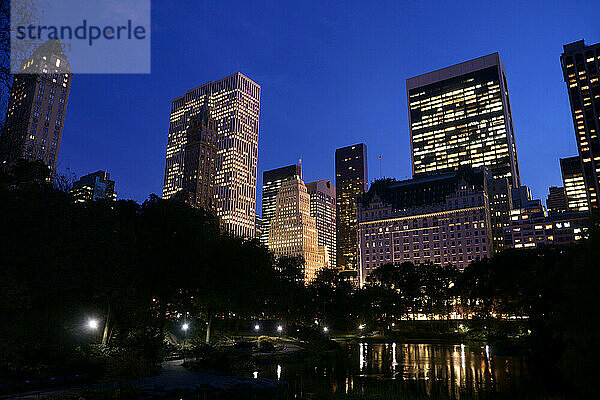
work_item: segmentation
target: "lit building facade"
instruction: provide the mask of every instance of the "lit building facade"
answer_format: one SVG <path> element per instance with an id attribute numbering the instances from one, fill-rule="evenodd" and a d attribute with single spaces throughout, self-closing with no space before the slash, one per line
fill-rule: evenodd
<path id="1" fill-rule="evenodd" d="M 163 189 L 163 198 L 170 198 L 183 189 L 185 147 L 187 142 L 187 131 L 190 124 L 190 118 L 200 112 L 208 95 L 211 115 L 216 124 L 218 136 L 217 166 L 214 195 L 216 212 L 221 224 L 228 232 L 238 236 L 252 238 L 255 234 L 255 214 L 260 98 L 261 87 L 239 72 L 217 81 L 210 82 L 188 91 L 182 96 L 172 100 Z"/>
<path id="2" fill-rule="evenodd" d="M 358 207 L 359 226 L 358 231 L 358 242 L 360 266 L 359 279 L 362 285 L 374 269 L 388 263 L 398 264 L 409 261 L 415 264 L 433 263 L 440 264 L 450 264 L 462 270 L 473 261 L 491 257 L 493 250 L 492 233 L 490 221 L 487 185 L 489 178 L 489 171 L 484 168 L 473 169 L 463 167 L 457 171 L 444 173 L 402 181 L 389 179 L 376 181 L 360 201 Z"/>
<path id="3" fill-rule="evenodd" d="M 568 210 L 568 204 L 566 192 L 564 187 L 557 187 L 553 186 L 549 188 L 549 193 L 547 197 L 546 205 L 549 212 L 563 212 Z"/>
<path id="4" fill-rule="evenodd" d="M 576 242 L 586 237 L 589 221 L 587 213 L 578 211 L 566 211 L 548 214 L 542 204 L 538 203 L 525 208 L 511 210 L 511 220 L 509 226 L 505 228 L 505 248 L 534 248 L 543 245 L 564 245 Z"/>
<path id="5" fill-rule="evenodd" d="M 260 240 L 262 244 L 270 248 L 269 243 L 269 232 L 271 221 L 275 214 L 276 208 L 276 196 L 283 182 L 289 178 L 295 178 L 302 179 L 302 169 L 300 165 L 291 165 L 263 172 L 262 203 L 262 215 Z"/>
<path id="6" fill-rule="evenodd" d="M 407 79 L 407 88 L 412 155 L 413 175 L 430 174 L 435 172 L 455 169 L 466 164 L 474 167 L 485 166 L 490 169 L 493 178 L 508 178 L 513 187 L 520 186 L 520 176 L 514 134 L 513 123 L 505 70 L 498 53 L 494 53 L 442 69 Z"/>
<path id="7" fill-rule="evenodd" d="M 582 170 L 585 184 L 587 201 L 590 210 L 598 213 L 599 207 L 598 195 L 599 191 L 600 161 L 600 43 L 586 46 L 584 41 L 580 40 L 563 46 L 564 51 L 561 57 L 561 62 L 564 79 L 567 85 L 579 154 L 582 164 Z"/>
<path id="8" fill-rule="evenodd" d="M 115 181 L 110 179 L 110 174 L 105 171 L 99 171 L 83 176 L 72 184 L 73 186 L 70 192 L 76 203 L 81 203 L 89 201 L 104 200 L 116 200 L 117 195 L 115 191 Z"/>
<path id="9" fill-rule="evenodd" d="M 269 230 L 269 247 L 276 257 L 302 257 L 304 261 L 304 275 L 305 283 L 309 283 L 314 280 L 319 270 L 328 266 L 328 256 L 325 247 L 318 244 L 318 236 L 315 218 L 310 215 L 310 196 L 303 181 L 297 177 L 292 177 L 285 180 L 280 187 L 276 196 L 276 211 Z"/>
<path id="10" fill-rule="evenodd" d="M 337 268 L 342 270 L 351 269 L 356 270 L 358 266 L 357 251 L 357 232 L 358 224 L 356 212 L 356 200 L 364 194 L 368 186 L 367 151 L 365 143 L 358 144 L 337 149 L 335 154 L 336 188 L 336 202 L 337 210 L 336 214 Z"/>
<path id="11" fill-rule="evenodd" d="M 577 156 L 568 158 L 560 159 L 560 163 L 563 182 L 567 197 L 568 207 L 569 209 L 577 211 L 589 211 L 590 209 L 588 201 L 588 197 L 586 189 L 585 180 L 581 159 Z"/>
<path id="12" fill-rule="evenodd" d="M 310 197 L 310 215 L 315 218 L 318 237 L 318 244 L 327 250 L 329 261 L 329 266 L 336 269 L 336 191 L 334 186 L 328 179 L 305 184 Z"/>
<path id="13" fill-rule="evenodd" d="M 0 139 L 0 161 L 9 165 L 21 157 L 30 161 L 41 160 L 51 169 L 51 178 L 55 176 L 72 79 L 68 60 L 59 41 L 55 40 L 49 40 L 36 49 L 30 58 L 23 63 L 22 73 L 15 75 L 9 101 L 5 122 Z"/>
<path id="14" fill-rule="evenodd" d="M 490 211 L 490 217 L 492 229 L 492 238 L 494 245 L 494 251 L 499 252 L 503 250 L 504 246 L 504 236 L 503 238 L 504 228 L 509 225 L 510 217 L 510 212 L 513 207 L 512 202 L 512 187 L 508 178 L 504 177 L 502 178 L 490 179 L 488 182 L 488 195 Z"/>
<path id="15" fill-rule="evenodd" d="M 193 206 L 211 210 L 215 210 L 215 188 L 217 169 L 218 137 L 216 122 L 211 116 L 211 111 L 208 103 L 208 96 L 206 96 L 204 104 L 199 113 L 190 117 L 189 123 L 186 133 L 186 143 L 184 149 L 184 161 L 183 188 L 184 200 Z"/>

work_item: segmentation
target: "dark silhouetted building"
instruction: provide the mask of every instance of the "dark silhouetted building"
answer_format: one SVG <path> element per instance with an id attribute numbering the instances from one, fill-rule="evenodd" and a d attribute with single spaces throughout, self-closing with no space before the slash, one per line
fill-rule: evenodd
<path id="1" fill-rule="evenodd" d="M 184 155 L 183 191 L 185 200 L 195 207 L 215 210 L 215 190 L 217 167 L 218 138 L 216 121 L 212 118 L 207 96 L 200 112 L 190 117 L 188 127 L 186 131 L 186 141 Z"/>
<path id="2" fill-rule="evenodd" d="M 59 41 L 55 40 L 50 40 L 37 48 L 32 55 L 22 65 L 21 73 L 15 75 L 10 96 L 5 122 L 0 139 L 0 161 L 5 164 L 13 164 L 19 157 L 30 161 L 41 160 L 51 169 L 51 179 L 55 176 L 62 135 L 72 79 L 68 60 Z"/>
<path id="3" fill-rule="evenodd" d="M 294 177 L 301 179 L 302 177 L 302 169 L 300 165 L 291 165 L 279 168 L 263 172 L 262 203 L 262 215 L 260 240 L 262 244 L 270 248 L 269 239 L 269 230 L 271 225 L 271 221 L 275 215 L 276 207 L 276 196 L 282 184 L 286 179 Z"/>
<path id="4" fill-rule="evenodd" d="M 561 62 L 564 78 L 567 85 L 572 114 L 585 186 L 587 202 L 590 210 L 597 212 L 599 207 L 600 147 L 600 43 L 586 46 L 583 39 L 563 46 L 564 51 L 561 57 Z"/>
<path id="5" fill-rule="evenodd" d="M 74 198 L 75 202 L 83 202 L 101 200 L 116 200 L 115 181 L 111 180 L 108 172 L 104 171 L 99 171 L 83 176 L 77 181 L 73 183 L 73 188 L 71 189 L 71 193 Z"/>
<path id="6" fill-rule="evenodd" d="M 358 224 L 356 212 L 356 204 L 357 198 L 361 197 L 367 189 L 368 185 L 367 152 L 365 143 L 358 144 L 337 149 L 335 155 L 336 187 L 337 214 L 336 218 L 337 232 L 337 269 L 354 269 L 358 268 L 357 249 L 357 232 Z"/>
<path id="7" fill-rule="evenodd" d="M 549 193 L 547 197 L 546 205 L 549 212 L 563 212 L 568 210 L 568 204 L 566 192 L 564 187 L 560 187 L 550 186 L 549 189 Z"/>

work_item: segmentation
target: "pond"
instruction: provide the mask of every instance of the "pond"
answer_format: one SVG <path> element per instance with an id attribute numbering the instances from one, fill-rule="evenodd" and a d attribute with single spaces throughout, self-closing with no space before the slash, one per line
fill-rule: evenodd
<path id="1" fill-rule="evenodd" d="M 302 362 L 265 366 L 260 370 L 253 372 L 251 376 L 286 381 L 295 395 L 304 396 L 311 393 L 327 391 L 344 393 L 393 387 L 394 393 L 402 392 L 426 395 L 439 395 L 453 399 L 491 394 L 498 394 L 509 396 L 526 393 L 537 394 L 541 393 L 542 383 L 534 375 L 531 367 L 525 358 L 495 355 L 493 349 L 487 345 L 470 345 L 383 343 L 344 343 L 348 356 L 322 360 L 308 359 Z"/>

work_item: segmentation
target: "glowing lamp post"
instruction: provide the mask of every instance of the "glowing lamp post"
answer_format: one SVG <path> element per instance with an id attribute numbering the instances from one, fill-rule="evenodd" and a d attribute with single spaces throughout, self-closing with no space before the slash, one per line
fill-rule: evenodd
<path id="1" fill-rule="evenodd" d="M 88 320 L 87 325 L 88 329 L 93 330 L 95 330 L 94 331 L 98 329 L 99 323 L 97 319 L 93 319 L 93 318 Z"/>

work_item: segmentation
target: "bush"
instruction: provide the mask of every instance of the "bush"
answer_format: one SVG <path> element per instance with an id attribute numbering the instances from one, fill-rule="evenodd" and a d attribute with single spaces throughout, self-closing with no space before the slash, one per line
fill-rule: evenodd
<path id="1" fill-rule="evenodd" d="M 258 348 L 260 352 L 271 352 L 275 350 L 275 346 L 272 340 L 269 336 L 260 336 L 257 340 L 257 342 Z"/>

